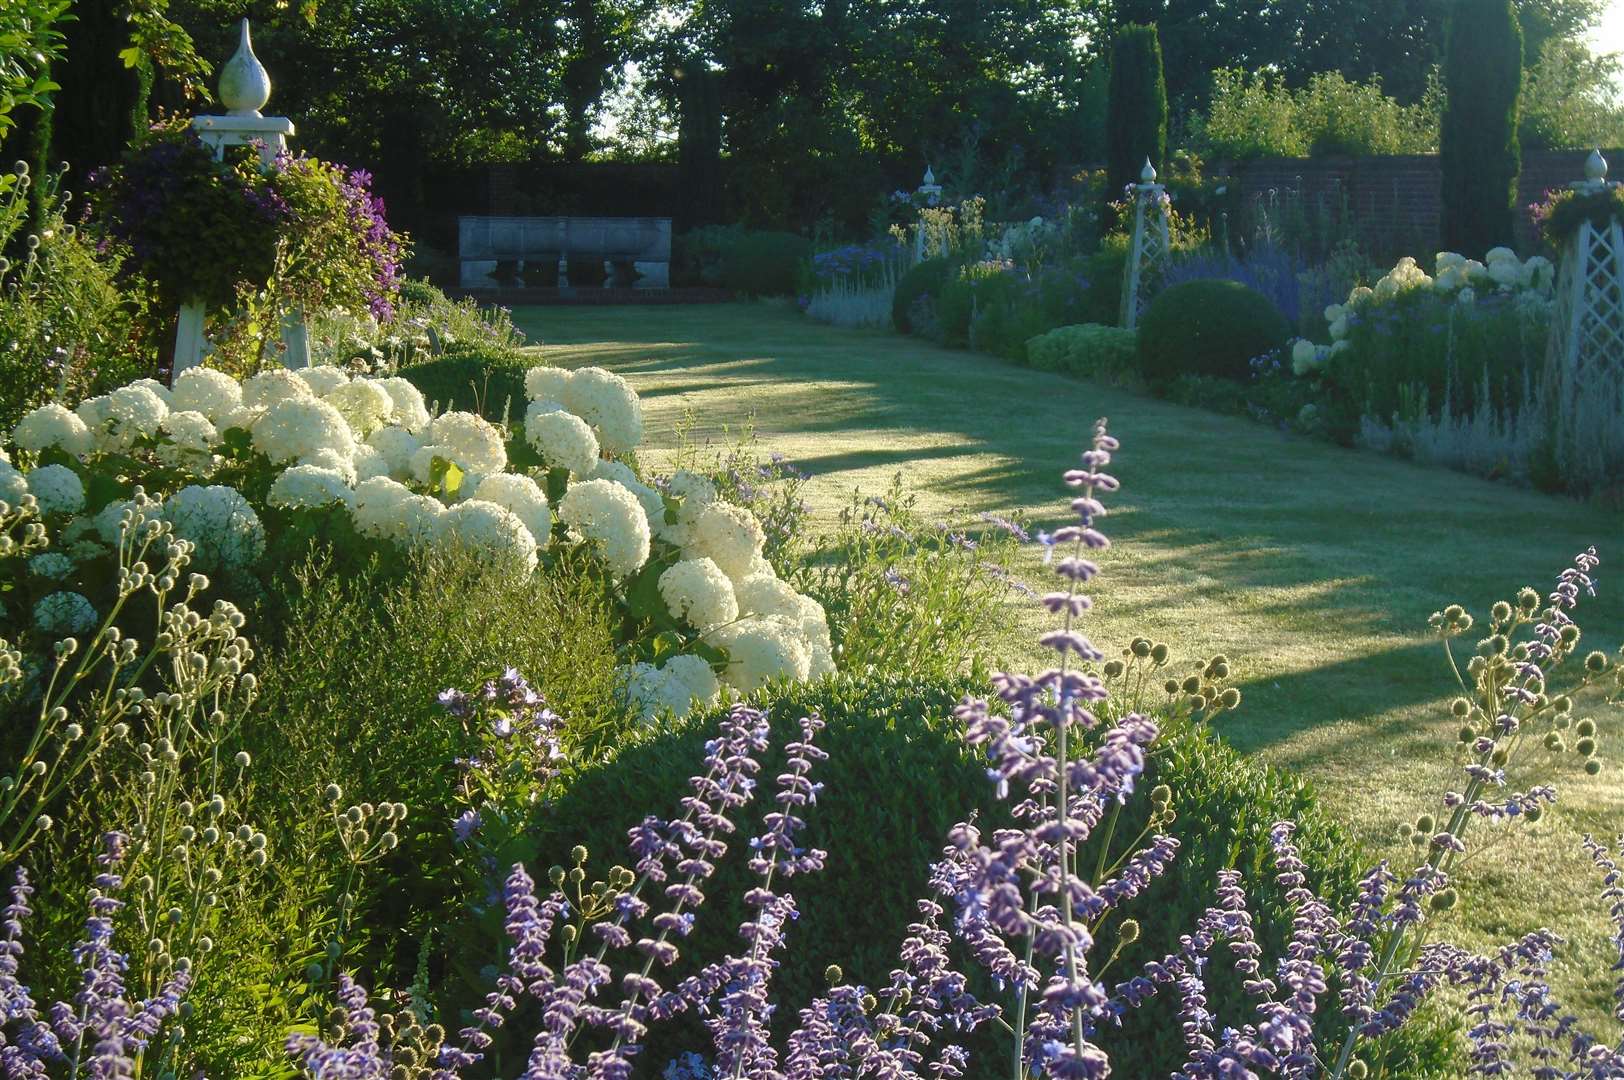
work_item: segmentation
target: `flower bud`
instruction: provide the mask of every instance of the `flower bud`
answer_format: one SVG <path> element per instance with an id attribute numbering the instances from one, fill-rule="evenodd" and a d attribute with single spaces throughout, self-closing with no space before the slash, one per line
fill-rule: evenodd
<path id="1" fill-rule="evenodd" d="M 1584 662 L 1586 671 L 1593 674 L 1602 674 L 1608 669 L 1609 660 L 1605 653 L 1596 649 L 1587 655 Z"/>
<path id="2" fill-rule="evenodd" d="M 1430 905 L 1433 910 L 1441 912 L 1452 910 L 1458 902 L 1458 892 L 1452 888 L 1446 888 L 1430 897 Z"/>
<path id="3" fill-rule="evenodd" d="M 1139 637 L 1132 640 L 1130 647 L 1130 651 L 1133 656 L 1137 658 L 1148 658 L 1151 652 L 1152 644 L 1147 638 Z"/>
<path id="4" fill-rule="evenodd" d="M 582 865 L 587 861 L 589 854 L 587 848 L 582 845 L 577 845 L 572 849 L 571 856 L 574 863 L 578 866 Z"/>
<path id="5" fill-rule="evenodd" d="M 1587 717 L 1578 721 L 1574 732 L 1581 737 L 1593 737 L 1596 733 L 1596 726 L 1595 721 L 1591 718 Z"/>
<path id="6" fill-rule="evenodd" d="M 549 869 L 548 874 L 549 879 L 555 887 L 561 887 L 564 883 L 566 876 L 564 868 L 560 866 L 554 865 Z"/>
<path id="7" fill-rule="evenodd" d="M 1130 918 L 1123 921 L 1119 929 L 1119 939 L 1124 944 L 1131 944 L 1139 939 L 1141 931 L 1140 924 L 1135 920 Z"/>
<path id="8" fill-rule="evenodd" d="M 1592 737 L 1582 737 L 1577 740 L 1575 747 L 1576 752 L 1585 757 L 1591 757 L 1595 754 L 1597 747 L 1597 741 Z"/>
<path id="9" fill-rule="evenodd" d="M 584 881 L 586 875 L 584 870 L 581 866 L 576 866 L 569 871 L 568 878 L 571 883 L 578 886 Z"/>
<path id="10" fill-rule="evenodd" d="M 1590 757 L 1584 763 L 1584 770 L 1588 775 L 1595 776 L 1601 772 L 1602 764 L 1601 759 L 1594 757 Z"/>
<path id="11" fill-rule="evenodd" d="M 329 784 L 324 790 L 324 796 L 329 803 L 337 803 L 342 797 L 342 790 L 340 786 L 336 784 Z"/>
<path id="12" fill-rule="evenodd" d="M 1105 663 L 1102 669 L 1104 677 L 1110 679 L 1114 679 L 1122 677 L 1126 670 L 1124 663 L 1119 660 L 1113 660 Z"/>
<path id="13" fill-rule="evenodd" d="M 1491 762 L 1495 767 L 1500 768 L 1505 766 L 1509 759 L 1509 754 L 1507 749 L 1503 747 L 1497 747 L 1493 752 L 1491 756 Z"/>
<path id="14" fill-rule="evenodd" d="M 1169 679 L 1164 684 L 1163 689 L 1170 696 L 1178 693 L 1180 688 L 1179 680 Z"/>
<path id="15" fill-rule="evenodd" d="M 1158 666 L 1165 665 L 1169 659 L 1170 653 L 1169 647 L 1163 643 L 1156 643 L 1152 645 L 1150 657 L 1153 663 Z"/>
<path id="16" fill-rule="evenodd" d="M 844 979 L 844 973 L 838 964 L 831 964 L 826 969 L 824 973 L 825 980 L 832 985 L 840 984 Z"/>
<path id="17" fill-rule="evenodd" d="M 1513 614 L 1511 605 L 1504 601 L 1496 601 L 1491 608 L 1491 617 L 1495 623 L 1505 623 L 1510 621 Z"/>
<path id="18" fill-rule="evenodd" d="M 578 935 L 577 927 L 573 924 L 566 924 L 561 931 L 562 938 L 566 945 L 573 944 Z"/>
<path id="19" fill-rule="evenodd" d="M 1201 686 L 1199 677 L 1192 675 L 1183 680 L 1180 689 L 1187 694 L 1195 694 L 1199 692 Z"/>
<path id="20" fill-rule="evenodd" d="M 1229 687 L 1224 690 L 1219 697 L 1219 701 L 1223 708 L 1232 710 L 1238 707 L 1241 702 L 1242 696 L 1240 690 L 1234 687 Z"/>
<path id="21" fill-rule="evenodd" d="M 1170 804 L 1173 796 L 1172 790 L 1167 784 L 1160 784 L 1153 788 L 1150 797 L 1153 806 L 1162 807 Z"/>
<path id="22" fill-rule="evenodd" d="M 1469 744 L 1475 740 L 1476 733 L 1473 727 L 1469 725 L 1464 725 L 1457 731 L 1457 737 L 1459 742 L 1465 744 Z"/>
<path id="23" fill-rule="evenodd" d="M 1348 1080 L 1365 1080 L 1368 1076 L 1368 1068 L 1363 1060 L 1355 1059 L 1349 1062 L 1346 1074 Z"/>
<path id="24" fill-rule="evenodd" d="M 1559 632 L 1559 639 L 1564 646 L 1571 647 L 1578 642 L 1581 636 L 1581 630 L 1577 625 L 1569 623 L 1563 625 Z"/>
<path id="25" fill-rule="evenodd" d="M 1565 750 L 1565 742 L 1560 734 L 1556 732 L 1552 732 L 1547 734 L 1544 740 L 1544 745 L 1547 750 L 1559 753 Z"/>
<path id="26" fill-rule="evenodd" d="M 1457 718 L 1464 718 L 1470 715 L 1472 710 L 1471 702 L 1466 697 L 1456 697 L 1451 704 L 1451 714 Z"/>

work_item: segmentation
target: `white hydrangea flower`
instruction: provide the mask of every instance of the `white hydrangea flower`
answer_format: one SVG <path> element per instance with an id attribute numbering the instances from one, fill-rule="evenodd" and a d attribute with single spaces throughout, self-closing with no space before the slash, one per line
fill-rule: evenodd
<path id="1" fill-rule="evenodd" d="M 338 472 L 350 486 L 354 486 L 358 479 L 354 458 L 330 449 L 323 448 L 297 458 L 290 464 L 301 465 L 309 465 Z"/>
<path id="2" fill-rule="evenodd" d="M 1434 266 L 1436 274 L 1441 275 L 1452 268 L 1463 266 L 1466 260 L 1464 256 L 1456 252 L 1440 251 L 1435 254 Z"/>
<path id="3" fill-rule="evenodd" d="M 202 414 L 213 422 L 218 423 L 242 405 L 242 386 L 233 378 L 224 372 L 202 367 L 192 367 L 181 373 L 176 379 L 171 395 L 171 409 L 178 411 L 194 411 Z"/>
<path id="4" fill-rule="evenodd" d="M 1528 287 L 1547 293 L 1554 285 L 1555 273 L 1555 267 L 1549 259 L 1539 255 L 1534 255 L 1524 265 L 1524 273 Z"/>
<path id="5" fill-rule="evenodd" d="M 640 481 L 630 467 L 621 462 L 602 458 L 589 476 L 593 479 L 606 479 L 620 484 L 630 490 L 639 500 L 649 521 L 653 536 L 670 541 L 667 534 L 670 528 L 666 520 L 666 507 L 664 498 L 658 490 Z"/>
<path id="6" fill-rule="evenodd" d="M 420 546 L 436 542 L 440 536 L 449 511 L 435 498 L 423 495 L 409 494 L 399 505 L 394 535 L 396 539 L 410 546 Z"/>
<path id="7" fill-rule="evenodd" d="M 1329 324 L 1329 333 L 1333 341 L 1341 341 L 1347 337 L 1349 329 L 1348 315 L 1344 314 Z"/>
<path id="8" fill-rule="evenodd" d="M 668 676 L 686 685 L 691 699 L 704 706 L 715 704 L 719 697 L 720 683 L 709 662 L 696 655 L 685 654 L 668 658 L 663 669 Z"/>
<path id="9" fill-rule="evenodd" d="M 747 695 L 779 677 L 797 682 L 807 681 L 811 671 L 811 650 L 797 626 L 775 618 L 749 618 L 722 626 L 706 636 L 711 643 L 728 651 L 729 661 L 722 680 Z"/>
<path id="10" fill-rule="evenodd" d="M 414 495 L 406 486 L 388 477 L 374 477 L 357 483 L 350 502 L 352 522 L 360 534 L 377 538 L 395 538 L 398 534 L 398 528 L 403 516 L 402 506 Z"/>
<path id="11" fill-rule="evenodd" d="M 49 580 L 56 581 L 62 580 L 72 573 L 75 561 L 67 555 L 59 552 L 46 552 L 32 557 L 28 563 L 30 572 L 36 576 Z"/>
<path id="12" fill-rule="evenodd" d="M 308 367 L 294 370 L 293 374 L 304 381 L 316 397 L 327 398 L 336 390 L 350 381 L 348 374 L 334 365 L 313 365 Z"/>
<path id="13" fill-rule="evenodd" d="M 288 509 L 295 508 L 316 508 L 335 504 L 348 505 L 353 494 L 342 472 L 314 465 L 295 465 L 281 472 L 268 490 L 267 501 L 271 506 Z"/>
<path id="14" fill-rule="evenodd" d="M 216 569 L 236 569 L 246 567 L 259 559 L 265 549 L 265 531 L 256 513 L 239 492 L 226 485 L 190 485 L 170 496 L 163 505 L 163 516 L 173 527 L 175 536 L 194 543 L 193 568 L 206 572 Z"/>
<path id="15" fill-rule="evenodd" d="M 14 428 L 12 437 L 15 446 L 23 450 L 36 453 L 52 447 L 58 447 L 77 458 L 88 453 L 92 445 L 91 433 L 84 418 L 56 403 L 50 403 L 34 409 L 24 415 Z"/>
<path id="16" fill-rule="evenodd" d="M 354 473 L 357 482 L 376 476 L 386 476 L 390 474 L 390 464 L 383 454 L 370 444 L 357 444 L 353 459 Z"/>
<path id="17" fill-rule="evenodd" d="M 85 489 L 79 476 L 72 470 L 63 465 L 53 464 L 34 469 L 27 476 L 28 490 L 35 496 L 41 514 L 73 514 L 83 509 L 85 502 Z"/>
<path id="18" fill-rule="evenodd" d="M 1488 275 L 1502 291 L 1511 291 L 1520 283 L 1522 275 L 1522 264 L 1513 258 L 1493 260 L 1488 263 Z"/>
<path id="19" fill-rule="evenodd" d="M 413 476 L 413 456 L 421 446 L 418 440 L 406 427 L 390 426 L 376 430 L 367 439 L 367 444 L 381 455 L 387 466 L 388 474 L 399 481 Z"/>
<path id="20" fill-rule="evenodd" d="M 311 399 L 317 397 L 310 384 L 285 368 L 278 367 L 269 369 L 253 376 L 241 383 L 241 404 L 246 407 L 268 409 L 282 401 Z"/>
<path id="21" fill-rule="evenodd" d="M 642 722 L 649 723 L 668 713 L 679 720 L 690 711 L 693 698 L 692 689 L 684 679 L 646 663 L 639 662 L 615 669 L 620 692 L 629 707 L 635 711 Z"/>
<path id="22" fill-rule="evenodd" d="M 810 603 L 789 585 L 770 573 L 757 572 L 749 575 L 737 583 L 735 590 L 739 612 L 744 615 L 765 616 L 777 616 L 789 619 L 799 619 L 803 611 L 803 602 Z"/>
<path id="23" fill-rule="evenodd" d="M 583 419 L 569 412 L 550 408 L 547 402 L 535 402 L 530 406 L 525 423 L 525 438 L 550 467 L 566 468 L 573 476 L 587 476 L 594 471 L 600 452 L 598 441 L 591 428 Z"/>
<path id="24" fill-rule="evenodd" d="M 111 548 L 118 548 L 122 536 L 123 516 L 127 510 L 136 510 L 136 500 L 114 500 L 99 511 L 91 521 L 96 534 L 103 544 Z"/>
<path id="25" fill-rule="evenodd" d="M 410 474 L 412 479 L 424 485 L 433 482 L 433 464 L 436 459 L 448 462 L 454 462 L 452 448 L 435 444 L 428 444 L 421 446 L 413 452 L 410 461 Z"/>
<path id="26" fill-rule="evenodd" d="M 1521 262 L 1517 258 L 1515 251 L 1505 246 L 1498 246 L 1489 250 L 1484 257 L 1484 262 L 1490 266 L 1500 262 Z"/>
<path id="27" fill-rule="evenodd" d="M 552 516 L 545 494 L 537 483 L 528 476 L 510 473 L 497 473 L 483 478 L 471 489 L 473 499 L 494 503 L 514 513 L 530 531 L 538 546 L 545 547 L 550 535 Z"/>
<path id="28" fill-rule="evenodd" d="M 1463 306 L 1471 306 L 1475 304 L 1477 297 L 1475 289 L 1470 286 L 1468 286 L 1460 290 L 1456 297 L 1456 302 Z"/>
<path id="29" fill-rule="evenodd" d="M 647 518 L 635 495 L 623 486 L 608 480 L 591 480 L 572 483 L 558 506 L 558 517 L 572 527 L 586 540 L 596 545 L 614 577 L 623 578 L 635 572 L 647 561 L 650 547 L 650 536 Z"/>
<path id="30" fill-rule="evenodd" d="M 530 401 L 547 401 L 563 404 L 573 373 L 567 369 L 548 366 L 536 366 L 527 370 L 525 378 L 525 394 Z"/>
<path id="31" fill-rule="evenodd" d="M 341 384 L 323 396 L 323 400 L 334 406 L 344 417 L 358 437 L 363 438 L 388 423 L 395 409 L 393 398 L 387 390 L 374 380 L 356 379 Z"/>
<path id="32" fill-rule="evenodd" d="M 45 596 L 34 605 L 33 618 L 36 627 L 43 633 L 53 636 L 79 635 L 88 632 L 98 624 L 99 617 L 94 607 L 87 598 L 76 592 L 60 591 Z"/>
<path id="33" fill-rule="evenodd" d="M 211 455 L 212 450 L 221 440 L 215 425 L 202 413 L 194 410 L 172 411 L 164 417 L 161 427 L 164 434 L 168 436 L 168 441 L 160 447 L 159 456 L 170 464 L 182 464 L 188 461 Z"/>
<path id="34" fill-rule="evenodd" d="M 693 521 L 684 550 L 685 557 L 709 557 L 732 579 L 739 580 L 750 574 L 755 560 L 763 551 L 765 534 L 755 517 L 746 509 L 717 500 L 703 507 Z"/>
<path id="35" fill-rule="evenodd" d="M 1353 307 L 1363 303 L 1374 296 L 1374 290 L 1366 286 L 1355 286 L 1350 292 L 1348 300 L 1348 306 Z"/>
<path id="36" fill-rule="evenodd" d="M 306 457 L 320 450 L 331 450 L 343 458 L 352 457 L 354 449 L 354 436 L 342 414 L 331 404 L 312 397 L 284 399 L 276 402 L 250 429 L 253 447 L 278 464 Z"/>
<path id="37" fill-rule="evenodd" d="M 447 412 L 432 421 L 425 441 L 446 447 L 450 452 L 449 456 L 463 471 L 489 474 L 504 471 L 508 460 L 501 431 L 478 414 L 466 412 Z"/>
<path id="38" fill-rule="evenodd" d="M 266 410 L 258 407 L 240 406 L 220 418 L 217 425 L 219 430 L 223 432 L 230 430 L 251 430 L 253 426 L 265 414 Z"/>
<path id="39" fill-rule="evenodd" d="M 640 399 L 623 377 L 598 367 L 586 367 L 574 371 L 564 391 L 563 405 L 591 425 L 603 450 L 612 454 L 623 454 L 635 449 L 642 441 L 643 423 Z"/>
<path id="40" fill-rule="evenodd" d="M 739 607 L 732 583 L 711 558 L 700 558 L 680 561 L 663 571 L 658 580 L 658 591 L 671 615 L 701 630 L 732 621 L 739 616 Z"/>
<path id="41" fill-rule="evenodd" d="M 537 542 L 531 530 L 515 513 L 496 503 L 477 498 L 464 501 L 449 509 L 439 521 L 439 535 L 444 543 L 455 542 L 495 559 L 512 560 L 522 566 L 527 573 L 534 570 L 538 562 Z"/>
<path id="42" fill-rule="evenodd" d="M 0 464 L 0 502 L 6 503 L 8 507 L 17 508 L 29 492 L 27 477 L 9 464 Z"/>
<path id="43" fill-rule="evenodd" d="M 157 380 L 149 377 L 144 377 L 135 380 L 128 385 L 132 387 L 142 387 L 148 389 L 160 399 L 167 408 L 173 409 L 172 394 L 171 389 Z"/>
<path id="44" fill-rule="evenodd" d="M 381 380 L 377 383 L 389 394 L 392 401 L 391 422 L 415 435 L 427 429 L 432 420 L 420 390 L 408 380 L 398 376 Z"/>
<path id="45" fill-rule="evenodd" d="M 139 438 L 157 436 L 163 419 L 169 410 L 161 398 L 147 387 L 131 385 L 119 388 L 111 394 L 83 401 L 76 411 L 89 429 L 94 449 L 107 453 L 121 453 L 130 449 Z"/>

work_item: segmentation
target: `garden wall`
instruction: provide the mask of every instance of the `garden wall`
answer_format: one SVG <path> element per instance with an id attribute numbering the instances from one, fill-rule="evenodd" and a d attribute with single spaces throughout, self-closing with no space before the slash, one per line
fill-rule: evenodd
<path id="1" fill-rule="evenodd" d="M 1230 196 L 1234 204 L 1251 210 L 1256 199 L 1266 204 L 1299 198 L 1310 210 L 1339 214 L 1345 206 L 1355 232 L 1372 251 L 1387 254 L 1429 255 L 1438 249 L 1441 176 L 1438 155 L 1263 159 L 1241 163 L 1216 163 L 1213 172 L 1232 176 Z M 1517 202 L 1520 209 L 1540 198 L 1545 191 L 1583 178 L 1587 151 L 1531 151 L 1524 154 Z M 1530 251 L 1538 244 L 1525 212 L 1517 214 L 1517 247 Z M 1603 150 L 1611 162 L 1624 163 L 1624 150 Z M 1482 252 L 1469 252 L 1470 256 L 1481 258 Z"/>

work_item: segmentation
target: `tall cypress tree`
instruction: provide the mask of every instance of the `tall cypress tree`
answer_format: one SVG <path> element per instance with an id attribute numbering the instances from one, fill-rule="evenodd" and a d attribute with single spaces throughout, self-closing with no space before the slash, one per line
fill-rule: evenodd
<path id="1" fill-rule="evenodd" d="M 1522 157 L 1517 133 L 1523 50 L 1522 35 L 1512 0 L 1456 0 L 1449 26 L 1443 70 L 1446 101 L 1440 132 L 1441 184 L 1441 242 L 1446 249 L 1479 258 L 1489 248 L 1512 243 L 1517 181 Z"/>
<path id="2" fill-rule="evenodd" d="M 1125 184 L 1137 182 L 1147 157 L 1159 171 L 1165 162 L 1168 111 L 1161 46 L 1156 26 L 1132 24 L 1120 28 L 1112 48 L 1107 113 L 1108 197 L 1118 198 Z"/>

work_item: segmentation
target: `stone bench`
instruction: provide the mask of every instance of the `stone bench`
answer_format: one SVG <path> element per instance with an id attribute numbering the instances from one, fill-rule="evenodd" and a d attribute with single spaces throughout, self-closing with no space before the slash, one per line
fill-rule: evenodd
<path id="1" fill-rule="evenodd" d="M 525 267 L 557 265 L 558 288 L 568 289 L 568 263 L 572 258 L 603 261 L 606 287 L 667 288 L 671 253 L 671 218 L 461 216 L 459 220 L 459 284 L 464 289 L 491 289 L 502 285 L 494 276 L 500 263 L 513 263 L 521 279 Z"/>

